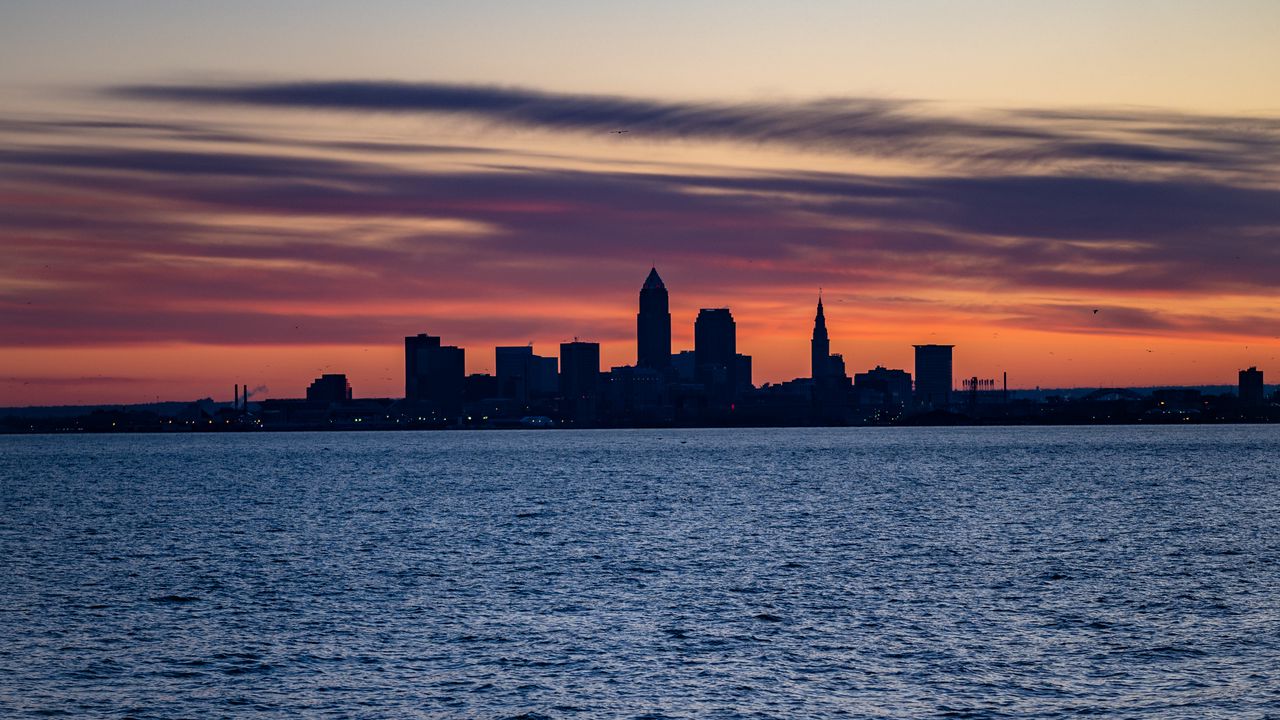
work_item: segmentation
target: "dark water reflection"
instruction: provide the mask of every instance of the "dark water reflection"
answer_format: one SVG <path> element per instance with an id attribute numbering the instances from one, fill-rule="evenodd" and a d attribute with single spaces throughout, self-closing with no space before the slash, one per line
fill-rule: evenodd
<path id="1" fill-rule="evenodd" d="M 0 437 L 0 715 L 90 717 L 1057 717 L 1263 717 L 1280 715 L 1280 427 L 750 430 L 46 437 Z"/>

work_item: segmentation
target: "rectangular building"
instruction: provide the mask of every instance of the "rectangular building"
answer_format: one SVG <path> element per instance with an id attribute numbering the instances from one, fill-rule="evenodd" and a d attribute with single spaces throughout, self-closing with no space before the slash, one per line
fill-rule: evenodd
<path id="1" fill-rule="evenodd" d="M 532 355 L 531 373 L 528 382 L 529 395 L 533 399 L 554 397 L 558 393 L 559 387 L 558 361 L 556 357 L 544 357 Z"/>
<path id="2" fill-rule="evenodd" d="M 517 346 L 511 347 L 497 346 L 495 350 L 495 374 L 497 379 L 498 391 L 497 397 L 510 398 L 526 404 L 529 398 L 528 383 L 532 364 L 533 350 L 532 346 Z"/>
<path id="3" fill-rule="evenodd" d="M 953 371 L 952 358 L 953 345 L 915 345 L 915 403 L 925 409 L 945 409 L 950 406 L 953 383 L 952 375 Z"/>
<path id="4" fill-rule="evenodd" d="M 558 390 L 557 361 L 554 357 L 546 358 L 534 354 L 532 346 L 500 347 L 495 348 L 495 373 L 498 379 L 499 397 L 510 398 L 526 404 L 533 400 L 554 396 Z"/>
<path id="5" fill-rule="evenodd" d="M 725 407 L 732 403 L 733 398 L 738 392 L 737 374 L 738 366 L 736 347 L 736 324 L 728 308 L 700 309 L 695 321 L 695 376 L 698 383 L 702 384 L 712 405 Z"/>
<path id="6" fill-rule="evenodd" d="M 1242 406 L 1249 408 L 1257 408 L 1264 404 L 1265 389 L 1263 373 L 1254 366 L 1247 369 L 1239 371 L 1238 395 Z"/>
<path id="7" fill-rule="evenodd" d="M 465 388 L 465 357 L 463 348 L 442 345 L 441 338 L 423 334 L 405 337 L 406 381 L 406 399 L 429 407 L 431 411 L 446 418 L 455 418 L 461 415 Z"/>
<path id="8" fill-rule="evenodd" d="M 870 371 L 855 374 L 853 386 L 859 405 L 886 408 L 903 408 L 910 404 L 913 388 L 911 374 L 899 369 L 888 369 L 881 366 L 877 366 Z"/>
<path id="9" fill-rule="evenodd" d="M 575 341 L 560 344 L 560 390 L 564 419 L 576 425 L 590 425 L 595 424 L 600 382 L 600 345 L 595 343 Z"/>

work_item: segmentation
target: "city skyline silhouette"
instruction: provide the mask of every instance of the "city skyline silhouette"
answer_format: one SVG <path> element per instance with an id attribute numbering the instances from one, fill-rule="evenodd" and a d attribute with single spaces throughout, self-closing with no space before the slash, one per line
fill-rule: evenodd
<path id="1" fill-rule="evenodd" d="M 669 291 L 655 264 L 651 266 L 639 290 L 634 340 L 629 344 L 635 348 L 633 359 L 616 367 L 673 373 L 672 368 L 684 362 L 681 372 L 708 389 L 720 382 L 743 388 L 783 384 L 788 380 L 811 380 L 815 393 L 829 394 L 841 383 L 850 383 L 856 371 L 846 366 L 844 354 L 831 352 L 832 345 L 820 287 L 817 292 L 808 357 L 808 375 L 753 382 L 751 355 L 737 354 L 736 323 L 729 307 L 699 308 L 693 320 L 692 347 L 673 350 L 673 330 Z M 534 341 L 522 346 L 495 346 L 492 355 L 474 347 L 468 360 L 465 346 L 452 345 L 442 348 L 450 353 L 447 360 L 433 360 L 436 365 L 443 361 L 454 379 L 448 381 L 450 400 L 445 403 L 452 415 L 462 414 L 463 378 L 490 376 L 502 384 L 504 353 L 533 357 Z M 944 363 L 925 380 L 928 389 L 923 391 L 926 405 L 948 406 L 952 393 L 981 382 L 985 391 L 995 391 L 995 379 L 955 375 L 952 368 L 954 344 L 913 343 L 915 375 L 919 377 L 919 368 Z M 399 396 L 410 400 L 438 392 L 419 390 L 414 368 L 420 364 L 418 346 L 440 352 L 444 338 L 420 332 L 416 337 L 405 337 L 404 392 Z M 306 392 L 295 396 L 321 397 L 335 401 L 352 399 L 352 387 L 346 372 L 327 362 Z M 611 365 L 599 363 L 604 344 L 578 335 L 560 345 L 562 350 L 581 345 L 594 347 L 597 371 L 607 374 Z M 522 384 L 518 391 L 499 385 L 494 397 L 528 398 L 528 389 Z M 1001 375 L 1003 392 L 1009 390 L 1007 369 L 986 367 L 984 373 Z M 551 384 L 557 384 L 559 356 L 553 355 L 544 359 L 550 363 Z M 1014 391 L 1042 387 L 1033 377 L 1011 386 Z M 867 357 L 866 362 L 875 363 L 862 370 L 885 370 L 881 359 Z M 263 384 L 255 387 L 255 395 L 280 397 Z M 725 377 L 715 381 L 708 374 L 712 366 L 718 366 Z M 921 394 L 920 390 L 910 390 L 912 373 L 898 369 L 892 372 L 904 372 L 911 394 Z M 241 407 L 240 384 L 235 383 L 235 407 Z M 853 305 L 840 304 L 841 309 L 857 312 Z M 946 351 L 935 360 L 933 348 Z M 246 382 L 244 402 L 248 400 L 249 387 Z M 1095 386 L 1104 391 L 1116 386 Z M 1256 371 L 1257 365 L 1250 365 L 1248 371 Z M 610 348 L 612 357 L 617 355 L 616 349 Z M 425 325 L 441 324 L 426 320 Z M 708 348 L 699 355 L 698 347 Z M 1224 381 L 1205 385 L 1228 384 Z M 334 390 L 322 390 L 332 384 Z"/>
<path id="2" fill-rule="evenodd" d="M 304 397 L 281 397 L 258 387 L 234 383 L 231 408 L 208 399 L 186 404 L 137 405 L 130 408 L 88 408 L 80 414 L 31 408 L 0 418 L 0 428 L 10 432 L 81 431 L 444 429 L 659 427 L 1016 424 L 1109 424 L 1203 422 L 1264 422 L 1280 420 L 1280 391 L 1269 394 L 1263 371 L 1254 366 L 1238 370 L 1235 392 L 1207 393 L 1201 388 L 1098 388 L 1086 393 L 1058 393 L 1010 389 L 1007 370 L 987 376 L 956 376 L 954 344 L 913 343 L 914 360 L 909 369 L 873 365 L 851 367 L 841 353 L 833 353 L 822 292 L 817 293 L 808 348 L 809 374 L 779 382 L 755 382 L 752 356 L 740 352 L 736 320 L 730 307 L 699 308 L 694 319 L 692 348 L 673 347 L 669 291 L 656 266 L 651 266 L 636 294 L 635 355 L 628 364 L 602 364 L 602 344 L 580 336 L 561 343 L 553 356 L 533 344 L 472 349 L 450 343 L 448 338 L 423 332 L 403 337 L 403 395 L 381 398 L 356 391 L 345 372 L 323 372 L 308 385 Z M 495 371 L 468 372 L 477 355 L 492 357 Z"/>
<path id="3" fill-rule="evenodd" d="M 834 353 L 853 366 L 909 367 L 917 343 L 957 344 L 957 376 L 1007 371 L 1016 388 L 1215 384 L 1246 366 L 1275 367 L 1280 349 L 1274 272 L 1280 223 L 1278 83 L 1262 80 L 1280 52 L 1261 32 L 1276 9 L 1233 0 L 1234 11 L 1167 7 L 1158 44 L 1143 12 L 1107 7 L 1107 35 L 1082 10 L 1027 8 L 1016 13 L 937 7 L 922 18 L 905 7 L 884 7 L 873 24 L 852 21 L 861 11 L 817 2 L 800 11 L 732 11 L 758 44 L 805 17 L 804 45 L 819 55 L 783 53 L 765 67 L 715 26 L 725 17 L 704 7 L 650 9 L 642 18 L 572 2 L 541 13 L 510 7 L 498 18 L 461 6 L 438 18 L 427 8 L 397 9 L 428 36 L 461 26 L 430 43 L 339 39 L 335 28 L 367 26 L 375 17 L 332 2 L 303 16 L 255 6 L 263 35 L 224 49 L 233 7 L 176 9 L 146 0 L 127 12 L 22 5 L 0 29 L 0 219 L 0 404 L 91 403 L 202 396 L 250 376 L 279 396 L 300 397 L 315 376 L 344 371 L 358 391 L 387 397 L 401 392 L 399 339 L 426 328 L 466 347 L 554 345 L 579 337 L 601 341 L 605 366 L 631 363 L 635 353 L 633 273 L 656 263 L 676 293 L 667 312 L 681 319 L 704 307 L 730 306 L 757 382 L 806 376 L 812 296 L 822 287 Z M 550 39 L 582 13 L 608 15 L 617 44 L 583 64 Z M 1107 73 L 1033 49 L 1015 39 L 1072 27 Z M 1203 33 L 1220 33 L 1220 78 L 1198 61 Z M 642 30 L 660 17 L 666 51 L 655 58 Z M 348 50 L 341 60 L 306 52 L 304 39 Z M 692 323 L 673 322 L 673 343 L 691 347 Z M 467 372 L 494 371 L 492 360 L 468 357 Z M 95 22 L 118 32 L 94 35 Z"/>

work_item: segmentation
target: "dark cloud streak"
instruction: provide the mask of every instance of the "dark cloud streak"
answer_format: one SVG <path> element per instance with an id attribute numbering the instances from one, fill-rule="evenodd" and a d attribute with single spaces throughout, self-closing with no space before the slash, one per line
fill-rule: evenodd
<path id="1" fill-rule="evenodd" d="M 472 251 L 498 258 L 534 254 L 545 259 L 625 254 L 636 245 L 687 256 L 781 261 L 816 250 L 840 260 L 899 259 L 946 274 L 951 267 L 1004 286 L 1101 287 L 1125 290 L 1274 287 L 1269 269 L 1280 263 L 1280 191 L 1227 185 L 1194 178 L 1152 180 L 1081 176 L 911 176 L 877 177 L 824 173 L 713 176 L 519 168 L 477 171 L 419 172 L 362 163 L 288 156 L 69 148 L 1 152 L 0 165 L 17 166 L 49 185 L 171 201 L 179 208 L 199 204 L 221 212 L 368 218 L 449 218 L 479 222 L 499 230 L 497 235 L 478 238 L 403 237 L 397 248 L 349 248 L 346 261 L 384 266 L 388 257 L 449 242 L 464 242 Z M 8 211 L 10 228 L 87 228 L 104 220 L 61 213 L 34 214 Z M 175 239 L 191 233 L 160 228 L 150 234 L 141 220 L 128 230 L 131 242 L 167 233 Z M 331 258 L 338 251 L 319 237 L 305 248 L 305 258 Z M 282 246 L 285 255 L 300 248 Z"/>
<path id="2" fill-rule="evenodd" d="M 991 112 L 973 118 L 942 114 L 928 103 L 874 98 L 848 98 L 801 102 L 679 102 L 604 95 L 567 94 L 519 88 L 461 84 L 370 81 L 307 81 L 297 82 L 203 85 L 126 85 L 107 89 L 109 95 L 136 100 L 354 112 L 466 116 L 490 123 L 539 129 L 604 134 L 621 127 L 638 139 L 676 139 L 786 145 L 870 155 L 924 157 L 938 160 L 1038 164 L 1052 162 L 1119 162 L 1155 166 L 1202 166 L 1211 170 L 1244 170 L 1277 158 L 1280 147 L 1275 131 L 1251 134 L 1246 138 L 1221 119 L 1169 114 L 1138 114 L 1152 129 L 1182 139 L 1181 147 L 1169 148 L 1167 136 L 1141 140 L 1146 126 L 1133 130 L 1131 119 L 1116 113 L 1061 115 L 1040 111 Z M 1099 140 L 1099 131 L 1125 130 L 1127 136 Z M 1065 120 L 1088 123 L 1083 130 L 1067 127 Z"/>

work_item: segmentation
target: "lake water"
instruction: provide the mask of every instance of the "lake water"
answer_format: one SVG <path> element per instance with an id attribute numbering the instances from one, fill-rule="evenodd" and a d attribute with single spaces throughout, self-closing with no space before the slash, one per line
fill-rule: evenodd
<path id="1" fill-rule="evenodd" d="M 0 437 L 0 717 L 634 718 L 1037 717 L 1280 717 L 1280 426 L 1210 427 L 562 431 Z"/>

